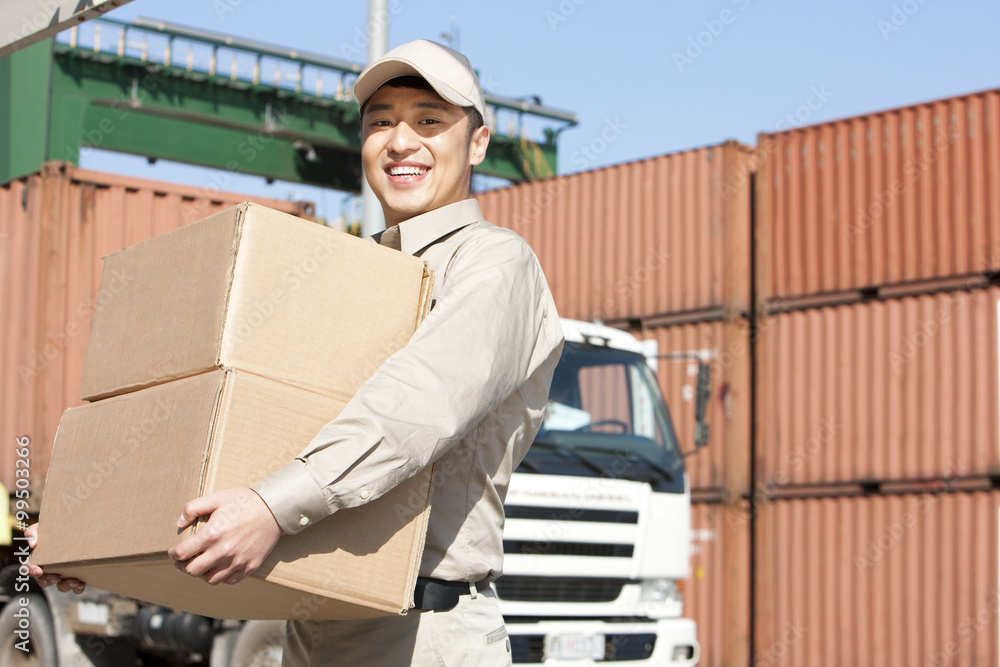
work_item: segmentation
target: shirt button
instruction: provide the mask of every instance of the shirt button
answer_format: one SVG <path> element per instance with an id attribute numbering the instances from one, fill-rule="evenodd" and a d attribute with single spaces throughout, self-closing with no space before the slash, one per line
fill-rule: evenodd
<path id="1" fill-rule="evenodd" d="M 362 500 L 366 500 L 370 498 L 371 494 L 370 490 L 365 489 L 360 492 L 360 496 Z"/>
<path id="2" fill-rule="evenodd" d="M 304 526 L 308 525 L 309 521 L 309 520 L 305 515 L 301 516 L 299 520 L 299 525 Z"/>

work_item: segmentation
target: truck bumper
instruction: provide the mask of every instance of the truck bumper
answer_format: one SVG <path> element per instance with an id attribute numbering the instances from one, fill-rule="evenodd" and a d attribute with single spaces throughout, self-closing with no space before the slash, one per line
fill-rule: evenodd
<path id="1" fill-rule="evenodd" d="M 622 667 L 683 667 L 695 665 L 700 657 L 700 648 L 696 638 L 696 623 L 685 618 L 626 622 L 612 622 L 586 619 L 572 620 L 520 622 L 517 618 L 507 618 L 507 628 L 511 644 L 512 662 L 517 665 L 535 665 L 547 667 L 578 667 L 609 663 Z"/>

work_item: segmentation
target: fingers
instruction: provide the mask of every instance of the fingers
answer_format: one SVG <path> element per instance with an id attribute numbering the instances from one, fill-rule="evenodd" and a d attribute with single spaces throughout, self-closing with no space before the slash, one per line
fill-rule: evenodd
<path id="1" fill-rule="evenodd" d="M 215 559 L 209 551 L 188 561 L 179 561 L 175 562 L 175 568 L 186 574 L 197 577 L 212 585 L 216 585 L 220 583 L 235 584 L 246 578 L 252 571 L 247 567 L 234 564 L 234 558 L 230 556 Z"/>
<path id="2" fill-rule="evenodd" d="M 183 508 L 177 523 L 177 528 L 185 528 L 191 525 L 198 517 L 210 515 L 218 507 L 218 503 L 215 497 L 218 494 L 211 494 L 207 496 L 200 497 L 187 503 Z"/>
<path id="3" fill-rule="evenodd" d="M 34 548 L 37 541 L 37 524 L 33 524 L 24 529 L 24 535 L 28 542 L 29 548 Z"/>
<path id="4" fill-rule="evenodd" d="M 66 579 L 61 579 L 57 585 L 58 590 L 65 593 L 73 591 L 72 592 L 79 595 L 85 590 L 85 584 L 74 578 L 68 578 Z"/>

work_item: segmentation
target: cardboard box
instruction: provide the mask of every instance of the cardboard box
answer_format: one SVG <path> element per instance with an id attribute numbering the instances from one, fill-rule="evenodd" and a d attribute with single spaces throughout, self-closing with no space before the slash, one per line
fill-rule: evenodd
<path id="1" fill-rule="evenodd" d="M 94 400 L 221 368 L 234 368 L 348 399 L 390 354 L 405 345 L 427 309 L 432 289 L 432 276 L 421 259 L 248 202 L 106 257 L 83 375 L 82 399 Z"/>
<path id="2" fill-rule="evenodd" d="M 66 410 L 58 428 L 40 513 L 40 541 L 31 559 L 50 571 L 82 579 L 96 588 L 211 617 L 249 619 L 340 619 L 403 613 L 412 606 L 413 591 L 421 558 L 429 510 L 431 470 L 427 470 L 363 507 L 340 511 L 295 536 L 284 536 L 258 573 L 238 584 L 212 586 L 176 570 L 166 551 L 199 526 L 178 532 L 174 525 L 185 502 L 216 490 L 248 485 L 292 459 L 345 404 L 342 398 L 326 396 L 242 371 L 218 370 Z"/>

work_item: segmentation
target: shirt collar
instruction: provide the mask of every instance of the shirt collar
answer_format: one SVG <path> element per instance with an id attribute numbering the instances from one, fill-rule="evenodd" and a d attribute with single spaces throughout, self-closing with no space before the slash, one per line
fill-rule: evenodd
<path id="1" fill-rule="evenodd" d="M 484 220 L 478 202 L 472 198 L 450 204 L 399 223 L 400 241 L 401 252 L 413 255 L 443 237 L 467 225 Z"/>

